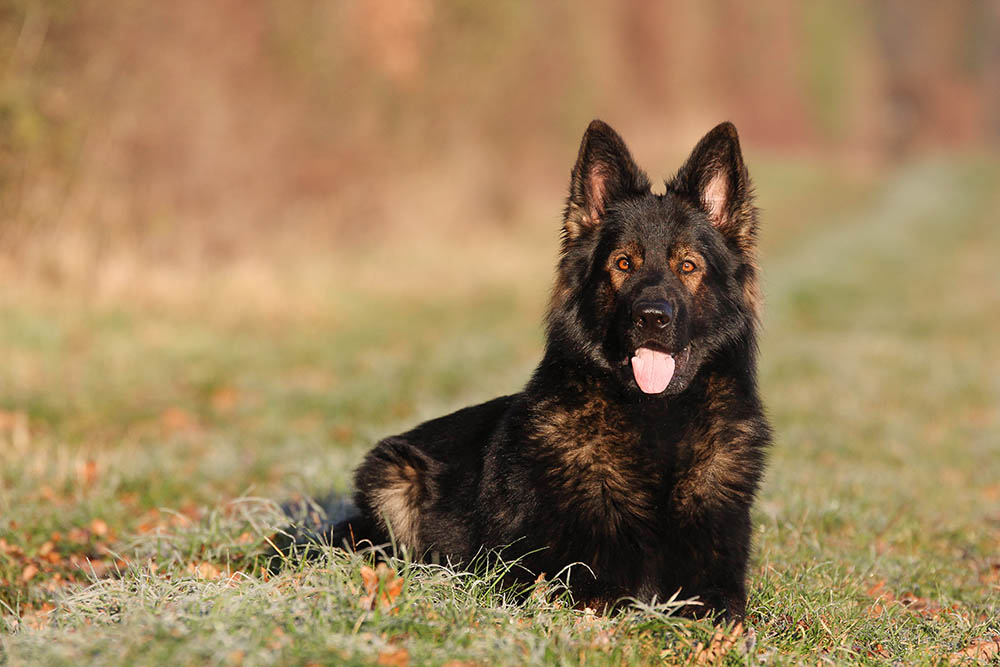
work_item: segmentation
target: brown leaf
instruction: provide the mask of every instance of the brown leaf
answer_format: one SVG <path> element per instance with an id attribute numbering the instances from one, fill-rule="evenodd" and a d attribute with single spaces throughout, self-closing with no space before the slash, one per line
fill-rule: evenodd
<path id="1" fill-rule="evenodd" d="M 0 554 L 7 554 L 14 557 L 23 557 L 24 553 L 23 549 L 18 546 L 9 544 L 5 539 L 0 538 Z"/>
<path id="2" fill-rule="evenodd" d="M 202 562 L 198 563 L 189 563 L 187 567 L 188 572 L 195 575 L 199 579 L 213 580 L 218 579 L 225 574 L 219 567 L 209 562 Z"/>
<path id="3" fill-rule="evenodd" d="M 873 648 L 868 651 L 868 657 L 875 657 L 890 658 L 891 654 L 886 650 L 882 643 L 877 643 Z"/>
<path id="4" fill-rule="evenodd" d="M 367 566 L 362 566 L 360 571 L 365 589 L 367 594 L 359 600 L 361 606 L 369 610 L 375 609 L 376 603 L 384 609 L 390 609 L 403 589 L 404 580 L 396 575 L 395 570 L 389 568 L 383 563 L 379 563 L 374 570 Z"/>
<path id="5" fill-rule="evenodd" d="M 408 667 L 409 661 L 409 656 L 408 651 L 404 648 L 380 652 L 377 660 L 377 664 L 392 667 Z"/>
<path id="6" fill-rule="evenodd" d="M 101 538 L 109 534 L 109 528 L 106 522 L 99 518 L 95 518 L 90 525 L 90 531 Z"/>
<path id="7" fill-rule="evenodd" d="M 707 645 L 700 643 L 695 647 L 694 664 L 701 665 L 714 665 L 719 664 L 728 652 L 733 649 L 739 637 L 743 635 L 744 631 L 742 623 L 737 623 L 728 633 L 722 628 L 717 630 Z"/>
<path id="8" fill-rule="evenodd" d="M 21 575 L 21 579 L 23 582 L 27 582 L 31 580 L 39 572 L 39 568 L 33 564 L 28 564 L 23 570 Z"/>
<path id="9" fill-rule="evenodd" d="M 154 508 L 149 510 L 141 516 L 141 521 L 136 528 L 136 532 L 143 534 L 154 532 L 161 532 L 167 528 L 167 521 L 163 519 L 159 510 Z"/>
<path id="10" fill-rule="evenodd" d="M 378 584 L 378 578 L 374 570 L 367 566 L 361 566 L 360 573 L 362 577 L 363 583 L 368 594 L 373 594 L 377 588 Z"/>
<path id="11" fill-rule="evenodd" d="M 530 598 L 537 600 L 544 601 L 549 591 L 549 586 L 545 579 L 546 575 L 546 572 L 541 572 L 535 579 L 535 585 L 531 593 Z"/>
<path id="12" fill-rule="evenodd" d="M 911 592 L 906 592 L 899 598 L 898 603 L 911 612 L 922 616 L 926 618 L 936 618 L 943 610 L 942 606 L 936 602 L 927 598 L 919 597 Z"/>
<path id="13" fill-rule="evenodd" d="M 870 596 L 876 598 L 876 602 L 867 612 L 869 617 L 876 618 L 882 615 L 888 606 L 899 606 L 907 611 L 929 619 L 938 617 L 944 610 L 942 606 L 934 600 L 917 596 L 911 592 L 905 592 L 897 597 L 892 591 L 886 588 L 886 582 L 882 580 L 867 589 L 866 593 Z"/>
<path id="14" fill-rule="evenodd" d="M 989 639 L 982 639 L 974 642 L 964 649 L 950 655 L 950 663 L 955 664 L 964 662 L 973 661 L 984 663 L 991 660 L 1000 654 L 1000 635 L 996 635 Z"/>
<path id="15" fill-rule="evenodd" d="M 866 594 L 871 597 L 877 597 L 887 595 L 889 596 L 887 601 L 894 599 L 891 592 L 885 591 L 886 582 L 884 579 L 878 581 L 866 590 Z"/>
<path id="16" fill-rule="evenodd" d="M 1000 560 L 989 564 L 983 572 L 981 573 L 979 578 L 982 583 L 995 586 L 1000 584 Z"/>
<path id="17" fill-rule="evenodd" d="M 54 609 L 54 605 L 50 603 L 46 602 L 37 609 L 27 607 L 20 620 L 30 628 L 37 630 L 43 629 L 49 625 L 51 618 L 51 613 Z"/>
<path id="18" fill-rule="evenodd" d="M 87 544 L 90 539 L 89 533 L 85 530 L 78 527 L 71 528 L 67 536 L 68 540 L 77 544 Z"/>

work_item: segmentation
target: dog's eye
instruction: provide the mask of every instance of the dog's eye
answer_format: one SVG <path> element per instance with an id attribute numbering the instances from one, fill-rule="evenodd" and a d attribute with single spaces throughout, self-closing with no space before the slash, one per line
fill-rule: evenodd
<path id="1" fill-rule="evenodd" d="M 691 273 L 697 268 L 695 264 L 689 260 L 685 260 L 681 265 L 680 269 L 683 274 Z"/>
<path id="2" fill-rule="evenodd" d="M 616 265 L 618 269 L 622 271 L 626 271 L 630 270 L 631 266 L 630 261 L 627 257 L 623 256 L 616 261 Z"/>

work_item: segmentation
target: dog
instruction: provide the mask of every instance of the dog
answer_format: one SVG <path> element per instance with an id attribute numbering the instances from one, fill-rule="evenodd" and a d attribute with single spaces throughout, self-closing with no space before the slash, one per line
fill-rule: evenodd
<path id="1" fill-rule="evenodd" d="M 597 119 L 586 129 L 572 173 L 563 219 L 561 251 L 548 313 L 545 353 L 523 391 L 459 410 L 377 443 L 356 471 L 354 504 L 341 505 L 321 540 L 350 548 L 365 540 L 375 544 L 391 543 L 418 557 L 435 554 L 469 565 L 483 550 L 501 549 L 518 557 L 512 577 L 529 584 L 537 573 L 558 573 L 578 564 L 568 585 L 577 604 L 608 610 L 632 600 L 698 599 L 700 606 L 684 607 L 684 612 L 733 622 L 745 617 L 747 564 L 751 550 L 751 510 L 772 436 L 757 388 L 757 337 L 761 305 L 756 256 L 757 219 L 751 184 L 734 125 L 723 122 L 703 137 L 662 194 L 655 194 L 618 133 Z"/>

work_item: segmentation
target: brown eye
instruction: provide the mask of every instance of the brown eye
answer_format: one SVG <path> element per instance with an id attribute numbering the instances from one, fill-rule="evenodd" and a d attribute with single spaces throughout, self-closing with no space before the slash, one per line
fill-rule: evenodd
<path id="1" fill-rule="evenodd" d="M 617 268 L 622 271 L 626 271 L 630 270 L 631 266 L 630 262 L 628 258 L 623 256 L 618 259 L 616 263 Z"/>
<path id="2" fill-rule="evenodd" d="M 693 272 L 697 268 L 694 263 L 686 259 L 681 265 L 680 269 L 682 273 L 686 273 L 685 274 Z"/>

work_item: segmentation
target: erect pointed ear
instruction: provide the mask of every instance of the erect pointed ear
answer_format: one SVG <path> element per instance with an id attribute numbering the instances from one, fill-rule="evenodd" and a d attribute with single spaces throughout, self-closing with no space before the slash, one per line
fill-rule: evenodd
<path id="1" fill-rule="evenodd" d="M 752 189 L 748 173 L 742 158 L 737 131 L 733 123 L 725 122 L 718 125 L 703 137 L 693 150 L 691 155 L 670 184 L 670 189 L 687 198 L 706 213 L 714 226 L 728 239 L 736 243 L 743 249 L 753 245 L 756 232 L 756 217 L 752 201 Z"/>
<path id="2" fill-rule="evenodd" d="M 583 136 L 576 163 L 572 171 L 569 195 L 564 218 L 564 242 L 571 242 L 587 231 L 599 226 L 611 203 L 627 195 L 643 192 L 651 187 L 648 178 L 635 164 L 623 140 L 611 127 L 599 120 L 593 120 Z"/>

